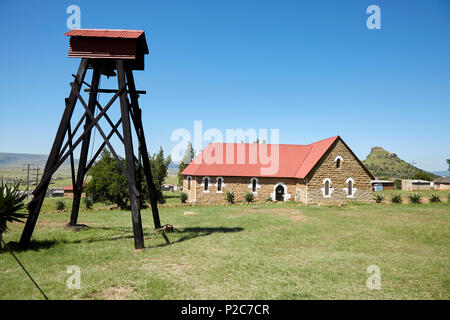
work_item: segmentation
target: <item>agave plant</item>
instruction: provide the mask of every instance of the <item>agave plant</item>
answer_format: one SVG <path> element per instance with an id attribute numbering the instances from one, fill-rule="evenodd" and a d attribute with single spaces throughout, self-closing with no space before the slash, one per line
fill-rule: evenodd
<path id="1" fill-rule="evenodd" d="M 441 202 L 440 198 L 438 194 L 431 194 L 430 196 L 429 194 L 429 199 L 431 203 L 436 203 Z"/>
<path id="2" fill-rule="evenodd" d="M 227 192 L 225 198 L 227 202 L 231 204 L 234 203 L 235 197 L 234 193 L 232 192 Z"/>
<path id="3" fill-rule="evenodd" d="M 249 203 L 253 202 L 254 198 L 254 197 L 253 193 L 249 192 L 247 192 L 246 194 L 245 192 L 244 198 L 247 203 Z"/>
<path id="4" fill-rule="evenodd" d="M 376 193 L 373 195 L 373 199 L 374 199 L 376 203 L 382 203 L 384 200 L 384 194 Z"/>
<path id="5" fill-rule="evenodd" d="M 391 201 L 391 202 L 395 204 L 402 203 L 402 199 L 400 194 L 394 194 L 393 196 L 392 194 Z"/>
<path id="6" fill-rule="evenodd" d="M 408 195 L 410 203 L 414 204 L 418 204 L 421 203 L 421 195 L 420 193 L 412 192 L 414 193 L 409 193 Z"/>
<path id="7" fill-rule="evenodd" d="M 24 201 L 26 197 L 26 193 L 21 193 L 19 189 L 19 183 L 12 186 L 7 186 L 2 180 L 0 188 L 0 248 L 2 245 L 2 235 L 8 231 L 7 223 L 18 222 L 25 222 L 21 220 L 21 218 L 26 218 L 29 214 L 18 212 L 25 208 Z"/>

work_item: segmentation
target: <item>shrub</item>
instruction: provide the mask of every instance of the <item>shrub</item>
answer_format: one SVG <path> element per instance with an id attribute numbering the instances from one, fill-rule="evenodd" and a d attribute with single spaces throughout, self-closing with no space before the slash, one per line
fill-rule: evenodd
<path id="1" fill-rule="evenodd" d="M 421 203 L 421 195 L 418 193 L 409 193 L 409 195 L 408 195 L 410 203 L 412 203 L 416 204 Z"/>
<path id="2" fill-rule="evenodd" d="M 253 193 L 249 192 L 245 193 L 244 197 L 246 202 L 249 203 L 253 202 L 254 198 L 254 197 Z"/>
<path id="3" fill-rule="evenodd" d="M 391 202 L 395 204 L 402 203 L 402 199 L 400 194 L 394 194 L 396 195 L 392 195 L 391 200 Z"/>
<path id="4" fill-rule="evenodd" d="M 85 208 L 88 210 L 91 210 L 93 207 L 94 202 L 92 198 L 93 197 L 86 196 L 84 199 Z"/>
<path id="5" fill-rule="evenodd" d="M 447 196 L 447 201 L 450 202 L 450 192 Z"/>
<path id="6" fill-rule="evenodd" d="M 186 203 L 187 199 L 188 199 L 188 195 L 186 193 L 182 192 L 181 191 L 180 196 L 181 203 Z"/>
<path id="7" fill-rule="evenodd" d="M 225 196 L 226 201 L 231 204 L 234 203 L 235 196 L 233 192 L 227 192 Z"/>
<path id="8" fill-rule="evenodd" d="M 272 197 L 268 196 L 265 200 L 267 202 L 273 202 L 273 201 Z"/>
<path id="9" fill-rule="evenodd" d="M 8 231 L 7 223 L 18 222 L 24 222 L 19 218 L 26 218 L 28 214 L 18 212 L 25 208 L 25 204 L 23 202 L 26 197 L 26 193 L 20 193 L 19 187 L 20 181 L 16 186 L 9 187 L 2 182 L 0 186 L 0 247 L 2 247 L 2 235 Z"/>
<path id="10" fill-rule="evenodd" d="M 66 207 L 66 205 L 64 201 L 62 200 L 57 200 L 55 203 L 56 210 L 59 210 L 60 211 L 65 209 Z"/>
<path id="11" fill-rule="evenodd" d="M 438 194 L 431 194 L 430 196 L 429 194 L 429 199 L 431 203 L 436 203 L 441 202 L 440 198 Z"/>
<path id="12" fill-rule="evenodd" d="M 376 193 L 373 195 L 373 199 L 374 199 L 376 203 L 382 203 L 384 200 L 384 194 Z"/>

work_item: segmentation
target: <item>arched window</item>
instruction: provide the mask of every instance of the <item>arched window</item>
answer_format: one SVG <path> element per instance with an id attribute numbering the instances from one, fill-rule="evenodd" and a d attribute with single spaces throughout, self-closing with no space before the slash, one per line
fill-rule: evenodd
<path id="1" fill-rule="evenodd" d="M 203 191 L 205 193 L 209 193 L 210 179 L 209 177 L 203 177 L 202 181 Z"/>
<path id="2" fill-rule="evenodd" d="M 254 177 L 250 179 L 250 184 L 248 186 L 252 193 L 256 195 L 260 187 L 259 183 L 258 178 Z"/>
<path id="3" fill-rule="evenodd" d="M 188 189 L 189 190 L 191 190 L 191 183 L 192 177 L 188 176 L 190 177 L 187 177 Z"/>
<path id="4" fill-rule="evenodd" d="M 218 178 L 217 183 L 217 191 L 220 191 L 218 192 L 222 191 L 222 181 L 223 183 L 222 179 L 223 180 L 222 178 Z"/>
<path id="5" fill-rule="evenodd" d="M 335 165 L 337 169 L 341 167 L 343 160 L 343 158 L 341 156 L 337 156 L 334 161 L 335 161 Z"/>
<path id="6" fill-rule="evenodd" d="M 347 198 L 353 198 L 357 190 L 357 188 L 355 188 L 355 183 L 353 179 L 352 178 L 348 178 L 346 181 L 346 187 L 344 188 L 343 189 L 346 194 Z"/>
<path id="7" fill-rule="evenodd" d="M 332 194 L 334 189 L 333 189 L 331 181 L 331 179 L 327 178 L 326 177 L 323 181 L 323 186 L 321 189 L 323 197 L 327 197 L 325 198 L 331 197 L 331 193 Z"/>

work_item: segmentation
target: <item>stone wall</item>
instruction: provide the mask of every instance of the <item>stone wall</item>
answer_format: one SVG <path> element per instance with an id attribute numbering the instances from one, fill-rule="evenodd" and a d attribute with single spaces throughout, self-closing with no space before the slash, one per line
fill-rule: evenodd
<path id="1" fill-rule="evenodd" d="M 371 182 L 371 178 L 343 142 L 338 140 L 336 144 L 328 150 L 324 158 L 318 164 L 309 175 L 307 186 L 307 194 L 308 204 L 337 201 L 370 201 L 372 189 Z M 323 193 L 324 183 L 324 179 L 330 179 L 330 197 L 325 197 Z M 353 189 L 354 191 L 352 196 L 347 196 L 347 182 L 350 177 L 354 182 Z M 335 159 L 340 156 L 342 160 L 339 168 L 337 169 Z"/>
<path id="2" fill-rule="evenodd" d="M 222 191 L 218 193 L 217 184 L 217 176 L 209 176 L 210 181 L 208 190 L 205 192 L 203 183 L 204 177 L 192 176 L 191 189 L 188 191 L 188 181 L 186 175 L 183 180 L 183 190 L 188 196 L 188 202 L 212 204 L 222 204 L 226 203 L 225 196 L 227 192 L 233 192 L 235 196 L 235 202 L 245 202 L 244 194 L 252 191 L 251 186 L 251 181 L 252 177 L 223 177 Z M 275 197 L 274 192 L 275 186 L 281 183 L 285 186 L 285 200 L 295 200 L 295 194 L 298 188 L 300 190 L 298 179 L 290 178 L 275 178 L 257 177 L 257 191 L 254 195 L 254 201 L 259 202 L 265 201 L 267 197 Z"/>

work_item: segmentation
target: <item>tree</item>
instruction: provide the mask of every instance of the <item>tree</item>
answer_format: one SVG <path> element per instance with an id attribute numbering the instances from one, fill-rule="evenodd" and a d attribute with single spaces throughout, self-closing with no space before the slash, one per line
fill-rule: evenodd
<path id="1" fill-rule="evenodd" d="M 423 180 L 429 181 L 433 180 L 431 176 L 427 172 L 423 171 L 418 171 L 413 175 L 412 179 Z"/>
<path id="2" fill-rule="evenodd" d="M 450 171 L 450 159 L 445 160 L 447 161 L 448 167 L 449 165 L 448 171 Z"/>
<path id="3" fill-rule="evenodd" d="M 191 142 L 189 141 L 186 148 L 184 155 L 180 164 L 179 163 L 178 180 L 178 184 L 181 185 L 182 185 L 183 178 L 181 174 L 184 169 L 192 162 L 195 156 L 195 153 Z"/>
<path id="4" fill-rule="evenodd" d="M 25 208 L 24 201 L 27 195 L 26 193 L 20 193 L 19 186 L 20 182 L 16 185 L 9 187 L 3 183 L 3 179 L 0 186 L 0 249 L 2 246 L 2 235 L 8 231 L 7 223 L 18 222 L 23 222 L 20 218 L 26 218 L 29 214 L 19 212 Z"/>
<path id="5" fill-rule="evenodd" d="M 165 198 L 162 192 L 161 188 L 165 181 L 167 177 L 168 173 L 168 168 L 171 162 L 171 158 L 170 154 L 167 158 L 164 158 L 164 153 L 162 147 L 160 147 L 160 151 L 152 156 L 149 156 L 153 180 L 156 190 L 158 198 L 158 202 L 163 203 L 165 202 Z M 144 184 L 145 192 L 147 187 L 145 181 Z M 144 193 L 148 196 L 148 191 Z"/>
<path id="6" fill-rule="evenodd" d="M 93 165 L 89 172 L 92 178 L 86 185 L 86 196 L 91 198 L 95 202 L 100 202 L 117 204 L 122 209 L 126 209 L 130 199 L 128 182 L 119 165 L 108 150 L 103 149 L 100 160 Z M 167 177 L 168 167 L 171 161 L 170 155 L 165 158 L 161 147 L 160 151 L 152 156 L 149 155 L 153 181 L 156 189 L 157 200 L 160 204 L 165 202 L 161 187 Z M 149 194 L 146 182 L 144 178 L 141 184 L 141 203 L 149 199 Z M 126 161 L 123 159 L 119 159 L 124 167 L 126 169 Z M 145 176 L 142 171 L 140 176 Z M 139 170 L 136 165 L 135 170 Z"/>
<path id="7" fill-rule="evenodd" d="M 86 195 L 91 198 L 95 202 L 99 202 L 110 203 L 118 205 L 121 209 L 125 209 L 129 200 L 129 194 L 128 183 L 126 178 L 116 160 L 113 158 L 108 150 L 104 149 L 101 154 L 101 158 L 92 166 L 89 172 L 91 179 L 86 185 Z M 126 161 L 120 158 L 122 164 L 126 169 Z"/>

